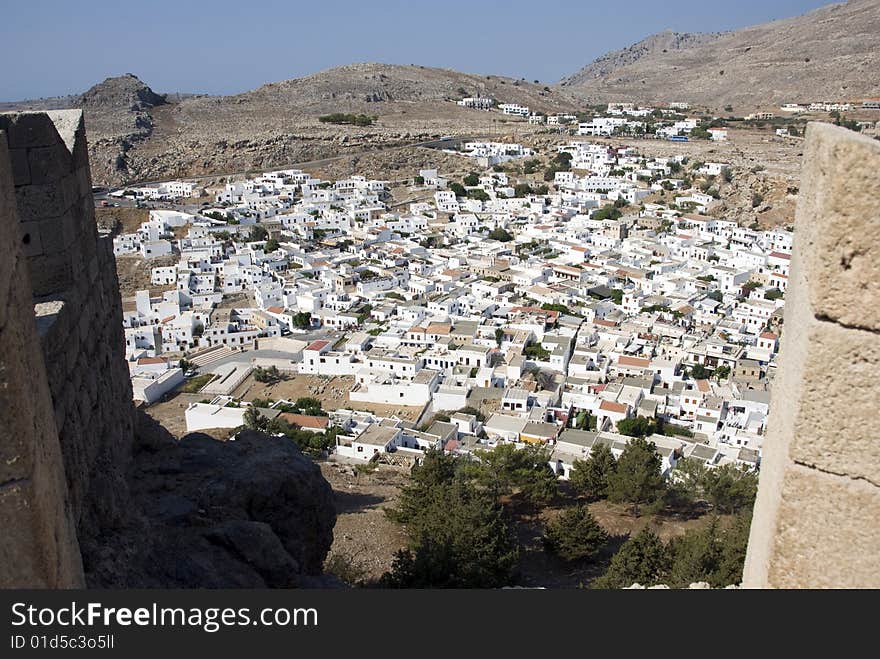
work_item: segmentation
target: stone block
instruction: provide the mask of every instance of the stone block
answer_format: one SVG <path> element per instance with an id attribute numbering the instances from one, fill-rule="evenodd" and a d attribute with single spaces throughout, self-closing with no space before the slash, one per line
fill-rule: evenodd
<path id="1" fill-rule="evenodd" d="M 787 399 L 795 419 L 788 453 L 792 459 L 827 471 L 866 479 L 880 485 L 880 444 L 877 440 L 875 427 L 878 402 L 880 398 L 880 334 L 841 327 L 833 323 L 812 320 L 806 332 L 807 347 L 804 353 L 803 376 L 797 396 Z"/>
<path id="2" fill-rule="evenodd" d="M 51 119 L 43 112 L 24 112 L 20 113 L 0 113 L 0 130 L 5 130 L 8 134 L 7 138 L 10 148 L 26 148 L 52 146 L 62 141 Z"/>
<path id="3" fill-rule="evenodd" d="M 70 288 L 73 284 L 72 274 L 69 261 L 65 255 L 42 255 L 30 259 L 31 282 L 34 296 L 39 297 L 50 296 L 54 294 L 62 293 Z"/>
<path id="4" fill-rule="evenodd" d="M 816 315 L 849 326 L 880 331 L 880 305 L 871 303 L 880 298 L 880 200 L 880 142 L 828 124 L 812 123 L 809 127 L 796 218 L 795 250 L 802 260 L 812 306 Z"/>
<path id="5" fill-rule="evenodd" d="M 27 185 L 31 183 L 31 176 L 30 167 L 28 161 L 28 154 L 27 150 L 23 148 L 13 149 L 9 151 L 9 156 L 12 167 L 12 174 L 15 185 Z"/>
<path id="6" fill-rule="evenodd" d="M 818 471 L 792 465 L 787 470 L 781 494 L 781 505 L 777 523 L 773 556 L 769 566 L 768 586 L 782 588 L 880 588 L 880 529 L 877 524 L 880 514 L 880 489 L 867 483 L 822 473 Z"/>
<path id="7" fill-rule="evenodd" d="M 48 147 L 40 147 L 29 149 L 27 154 L 30 177 L 29 184 L 51 184 L 64 178 L 71 170 L 72 164 L 70 155 L 61 144 Z"/>
<path id="8" fill-rule="evenodd" d="M 66 200 L 63 188 L 56 184 L 45 184 L 41 185 L 29 185 L 16 188 L 16 199 L 20 221 L 31 221 L 60 216 L 69 208 L 69 204 Z"/>
<path id="9" fill-rule="evenodd" d="M 62 254 L 67 255 L 69 247 L 74 241 L 72 236 L 64 230 L 65 217 L 67 222 L 72 222 L 68 212 L 64 216 L 57 218 L 52 218 L 36 223 L 28 223 L 31 224 L 38 224 L 42 253 L 49 255 L 54 254 Z"/>
<path id="10" fill-rule="evenodd" d="M 84 137 L 84 124 L 83 113 L 81 109 L 69 109 L 65 110 L 51 110 L 45 112 L 47 119 L 51 121 L 59 136 L 67 148 L 68 152 L 72 154 L 78 138 Z"/>
<path id="11" fill-rule="evenodd" d="M 20 240 L 24 255 L 29 258 L 42 255 L 44 250 L 42 240 L 41 227 L 41 223 L 37 221 L 32 221 L 28 222 L 23 222 L 19 224 L 19 232 L 21 236 Z"/>

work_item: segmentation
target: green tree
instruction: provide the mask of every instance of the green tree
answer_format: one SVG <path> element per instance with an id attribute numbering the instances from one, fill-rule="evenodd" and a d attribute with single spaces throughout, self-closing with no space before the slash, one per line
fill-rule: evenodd
<path id="1" fill-rule="evenodd" d="M 614 502 L 626 502 L 632 504 L 632 510 L 637 516 L 642 505 L 653 507 L 661 505 L 666 492 L 666 486 L 661 474 L 661 461 L 654 444 L 641 437 L 634 437 L 627 444 L 617 462 L 616 469 L 608 476 L 608 491 L 609 499 Z"/>
<path id="2" fill-rule="evenodd" d="M 550 551 L 564 560 L 569 562 L 580 561 L 593 558 L 608 540 L 608 535 L 590 512 L 586 505 L 577 505 L 562 512 L 557 518 L 546 525 L 543 540 L 545 547 Z"/>
<path id="3" fill-rule="evenodd" d="M 268 424 L 267 420 L 258 410 L 256 406 L 250 405 L 244 413 L 244 423 L 247 428 L 255 430 L 266 430 Z"/>
<path id="4" fill-rule="evenodd" d="M 304 329 L 309 329 L 311 326 L 311 314 L 307 312 L 300 312 L 292 315 L 292 323 L 295 328 Z"/>
<path id="5" fill-rule="evenodd" d="M 607 204 L 601 208 L 593 212 L 592 219 L 597 220 L 603 220 L 608 219 L 615 220 L 620 218 L 623 214 L 613 204 Z"/>
<path id="6" fill-rule="evenodd" d="M 529 444 L 519 449 L 511 443 L 504 442 L 487 451 L 474 451 L 479 461 L 478 466 L 472 470 L 478 481 L 497 497 L 512 494 L 519 494 L 532 505 L 547 503 L 555 497 L 558 491 L 558 479 L 549 465 L 550 449 L 542 445 Z"/>
<path id="7" fill-rule="evenodd" d="M 497 346 L 500 348 L 503 342 L 505 335 L 504 329 L 500 327 L 496 329 L 494 335 Z"/>
<path id="8" fill-rule="evenodd" d="M 264 241 L 268 238 L 269 234 L 266 228 L 258 224 L 252 227 L 249 234 L 248 240 L 249 242 Z"/>
<path id="9" fill-rule="evenodd" d="M 467 191 L 460 183 L 452 182 L 448 184 L 448 189 L 453 192 L 454 192 L 457 197 L 463 197 L 467 196 Z"/>
<path id="10" fill-rule="evenodd" d="M 398 506 L 387 514 L 393 519 L 406 525 L 411 547 L 397 553 L 390 572 L 383 575 L 380 584 L 386 587 L 481 588 L 508 585 L 518 557 L 518 550 L 511 526 L 503 510 L 491 492 L 477 486 L 466 478 L 461 467 L 463 461 L 438 451 L 428 451 L 422 464 L 413 468 L 410 483 L 403 488 Z"/>
<path id="11" fill-rule="evenodd" d="M 515 185 L 514 190 L 514 197 L 524 197 L 532 194 L 532 189 L 530 185 L 526 183 L 520 183 Z"/>
<path id="12" fill-rule="evenodd" d="M 660 584 L 666 581 L 672 562 L 669 550 L 656 533 L 646 527 L 636 535 L 627 540 L 613 557 L 608 569 L 604 575 L 593 582 L 592 587 L 608 589 L 613 588 L 626 588 L 636 583 L 647 587 Z"/>
<path id="13" fill-rule="evenodd" d="M 507 231 L 500 227 L 498 227 L 489 232 L 487 239 L 496 240 L 502 242 L 508 242 L 513 240 L 513 236 Z"/>
<path id="14" fill-rule="evenodd" d="M 616 470 L 616 461 L 609 447 L 602 443 L 596 443 L 592 448 L 588 460 L 576 460 L 573 465 L 570 476 L 570 481 L 575 491 L 593 501 L 608 497 L 608 484 L 609 476 Z"/>
<path id="15" fill-rule="evenodd" d="M 475 188 L 467 191 L 468 198 L 469 198 L 484 202 L 489 201 L 491 198 L 488 193 L 484 190 L 479 188 Z"/>
<path id="16" fill-rule="evenodd" d="M 690 530 L 682 536 L 671 541 L 668 546 L 669 551 L 672 556 L 672 563 L 668 578 L 668 584 L 675 588 L 687 588 L 691 583 L 702 581 L 709 583 L 714 589 L 741 583 L 750 526 L 750 514 L 741 514 L 726 523 L 715 516 L 706 527 Z"/>
<path id="17" fill-rule="evenodd" d="M 717 467 L 708 469 L 705 474 L 703 488 L 708 501 L 718 511 L 724 513 L 731 513 L 752 507 L 757 493 L 758 478 L 755 472 L 733 464 L 727 464 Z"/>
<path id="18" fill-rule="evenodd" d="M 277 239 L 272 238 L 267 240 L 264 246 L 264 252 L 271 253 L 279 249 L 280 245 Z"/>
<path id="19" fill-rule="evenodd" d="M 462 179 L 465 186 L 471 187 L 479 185 L 479 178 L 478 174 L 471 172 Z"/>
<path id="20" fill-rule="evenodd" d="M 635 418 L 628 418 L 620 420 L 617 424 L 617 431 L 621 434 L 633 437 L 646 437 L 658 431 L 656 421 L 643 417 L 637 417 Z"/>

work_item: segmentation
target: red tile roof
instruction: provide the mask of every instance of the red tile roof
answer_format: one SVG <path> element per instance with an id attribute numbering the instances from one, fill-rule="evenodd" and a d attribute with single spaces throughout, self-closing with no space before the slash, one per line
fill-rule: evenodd
<path id="1" fill-rule="evenodd" d="M 600 405 L 600 409 L 607 411 L 621 413 L 625 414 L 627 410 L 627 406 L 626 405 L 610 401 L 603 400 Z"/>
<path id="2" fill-rule="evenodd" d="M 282 413 L 278 416 L 290 424 L 298 426 L 302 428 L 315 429 L 327 429 L 329 420 L 328 417 L 313 416 L 290 413 Z"/>
<path id="3" fill-rule="evenodd" d="M 642 358 L 626 356 L 623 355 L 618 358 L 618 364 L 624 366 L 630 366 L 635 367 L 646 368 L 650 366 L 650 360 L 646 358 Z"/>
<path id="4" fill-rule="evenodd" d="M 306 348 L 306 350 L 311 351 L 320 351 L 324 348 L 329 345 L 329 341 L 320 340 L 316 340 L 309 344 Z"/>
<path id="5" fill-rule="evenodd" d="M 161 364 L 166 364 L 166 359 L 159 357 L 142 357 L 137 360 L 138 365 Z"/>

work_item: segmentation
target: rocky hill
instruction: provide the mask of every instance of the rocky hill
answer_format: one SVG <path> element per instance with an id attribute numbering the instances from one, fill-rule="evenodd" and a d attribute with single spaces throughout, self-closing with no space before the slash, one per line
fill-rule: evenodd
<path id="1" fill-rule="evenodd" d="M 719 109 L 731 104 L 737 112 L 775 106 L 781 102 L 853 99 L 875 96 L 880 92 L 880 50 L 877 46 L 877 36 L 880 32 L 880 0 L 850 0 L 846 3 L 830 5 L 804 15 L 720 34 L 659 33 L 622 50 L 605 55 L 561 82 L 562 88 L 591 100 L 601 101 L 630 99 L 646 102 L 686 101 Z"/>
<path id="2" fill-rule="evenodd" d="M 454 101 L 466 96 L 485 95 L 502 102 L 518 103 L 543 112 L 575 110 L 579 102 L 564 90 L 537 82 L 491 75 L 485 76 L 414 65 L 353 64 L 290 80 L 267 84 L 249 92 L 230 96 L 158 95 L 132 74 L 108 79 L 81 95 L 4 105 L 5 110 L 83 107 L 89 132 L 93 180 L 102 185 L 180 176 L 244 171 L 417 142 L 447 134 L 483 134 L 513 119 L 458 107 Z M 317 117 L 335 112 L 368 114 L 377 120 L 369 127 L 343 126 L 321 123 Z"/>

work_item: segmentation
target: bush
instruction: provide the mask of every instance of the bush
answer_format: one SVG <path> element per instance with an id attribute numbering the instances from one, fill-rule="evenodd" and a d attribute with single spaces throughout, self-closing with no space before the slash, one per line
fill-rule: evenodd
<path id="1" fill-rule="evenodd" d="M 376 117 L 370 116 L 363 114 L 333 113 L 328 115 L 319 116 L 318 120 L 323 123 L 330 123 L 340 125 L 370 126 L 375 122 Z"/>
<path id="2" fill-rule="evenodd" d="M 626 588 L 636 583 L 646 587 L 665 583 L 672 565 L 672 557 L 667 547 L 653 531 L 646 527 L 635 536 L 628 539 L 614 556 L 606 573 L 591 584 L 595 588 Z"/>
<path id="3" fill-rule="evenodd" d="M 513 236 L 507 231 L 500 227 L 498 227 L 489 232 L 487 237 L 492 240 L 496 240 L 502 242 L 508 242 L 513 240 Z"/>
<path id="4" fill-rule="evenodd" d="M 596 520 L 585 505 L 579 505 L 565 510 L 554 520 L 546 525 L 543 540 L 545 547 L 550 551 L 564 560 L 569 562 L 580 561 L 594 558 L 599 551 L 608 540 L 608 535 Z"/>
<path id="5" fill-rule="evenodd" d="M 533 344 L 526 347 L 523 351 L 523 355 L 531 359 L 538 361 L 547 361 L 550 356 L 550 352 L 548 351 L 539 344 Z"/>

